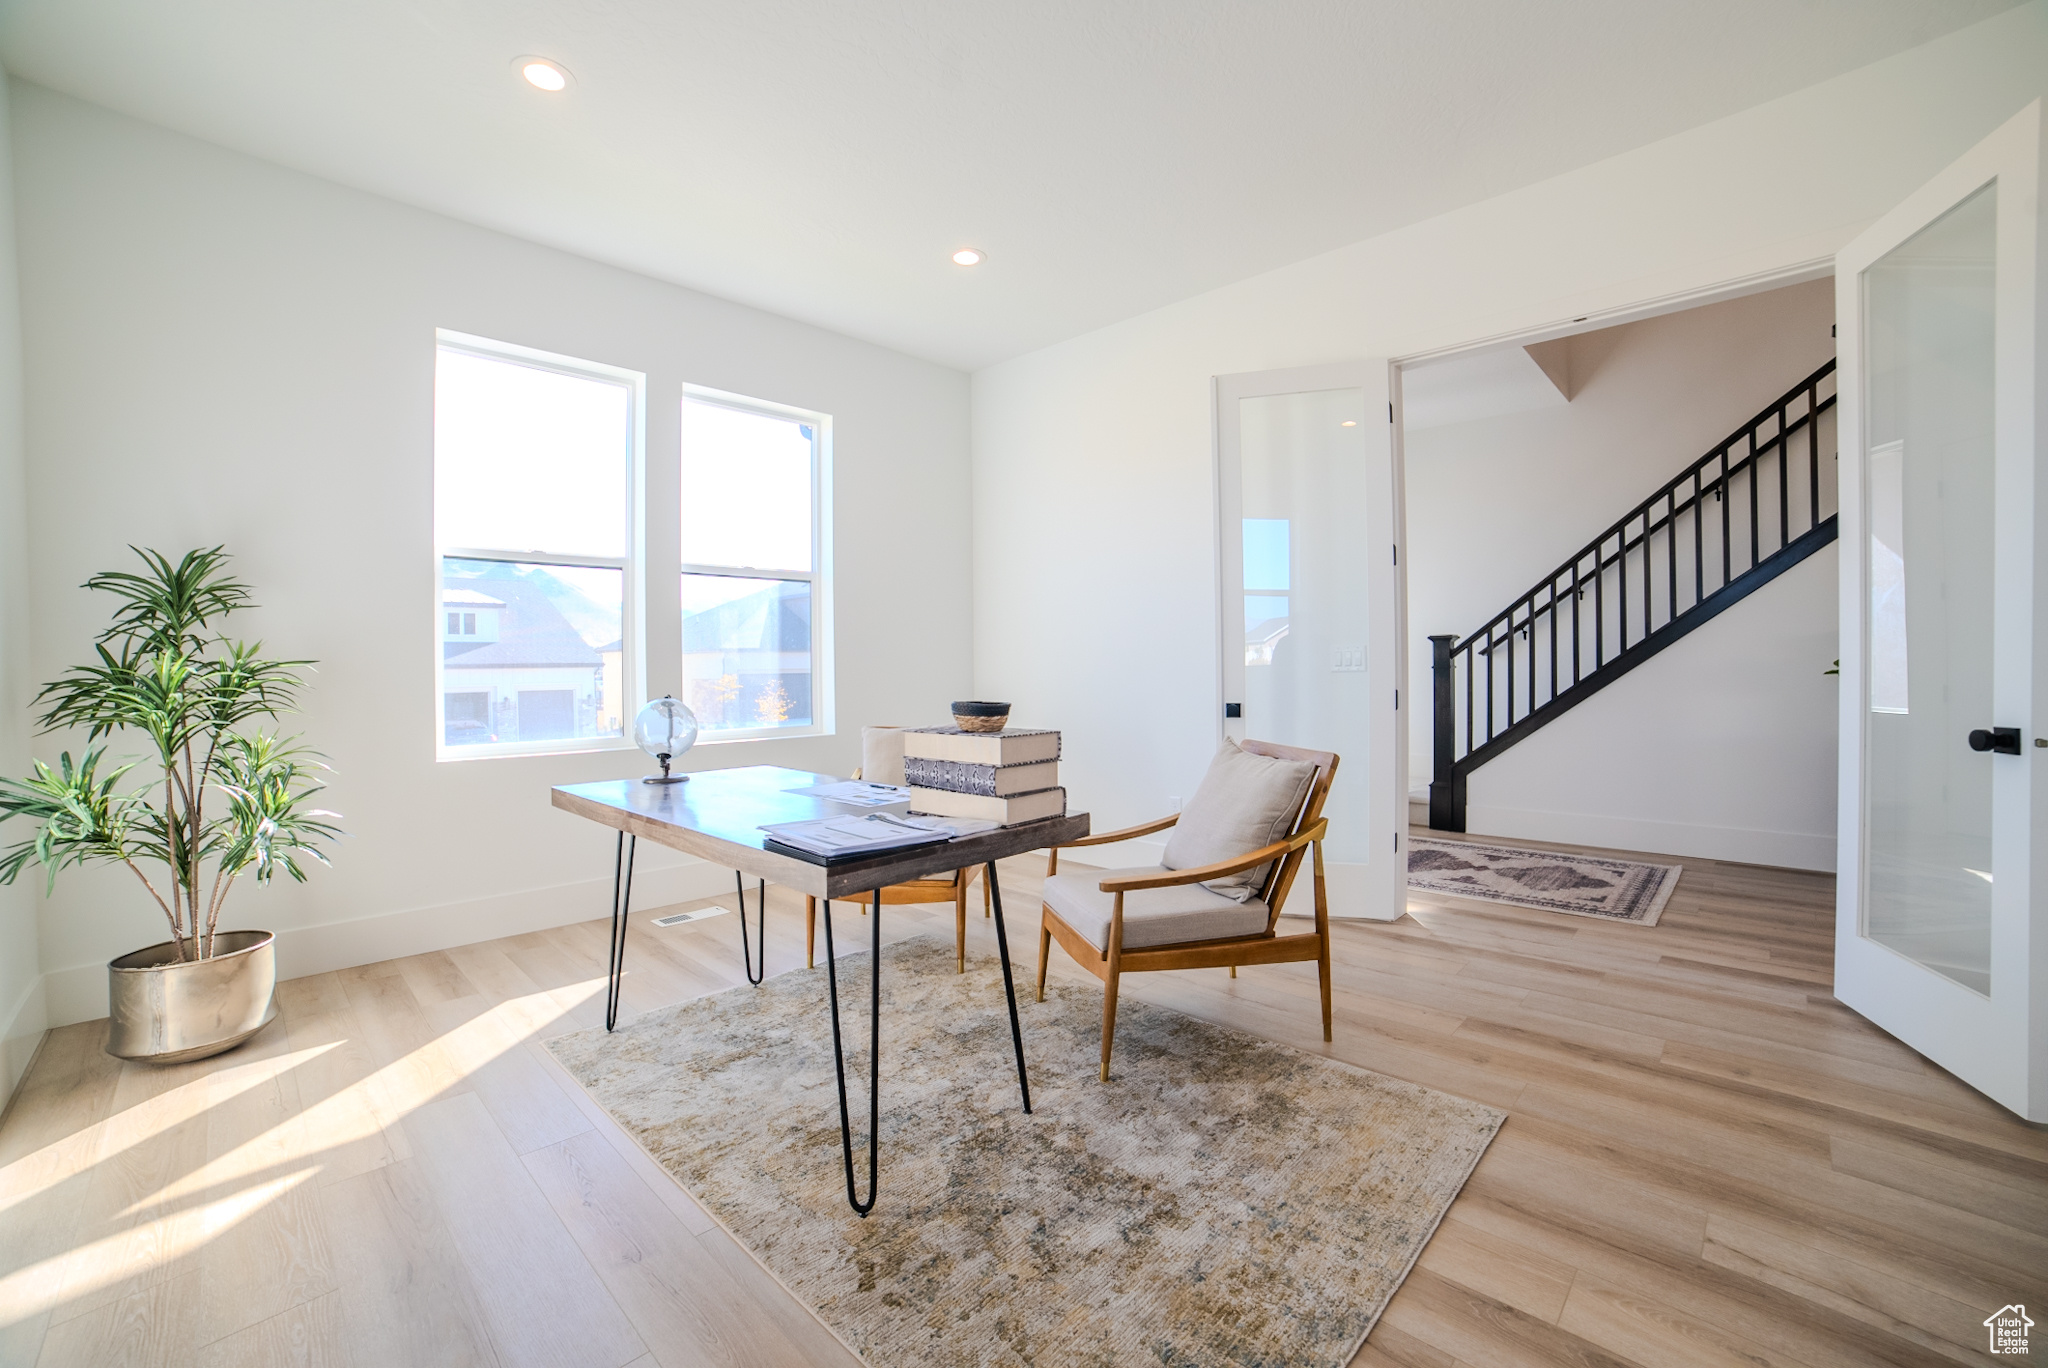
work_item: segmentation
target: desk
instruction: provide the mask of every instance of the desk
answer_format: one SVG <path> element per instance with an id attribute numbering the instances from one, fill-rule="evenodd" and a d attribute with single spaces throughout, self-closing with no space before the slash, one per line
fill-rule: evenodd
<path id="1" fill-rule="evenodd" d="M 1030 1112 L 1029 1090 L 996 866 L 1002 858 L 1072 841 L 1089 834 L 1088 815 L 1072 815 L 986 831 L 947 842 L 819 865 L 767 847 L 763 825 L 847 814 L 857 809 L 788 790 L 837 781 L 834 776 L 770 766 L 696 772 L 687 782 L 663 785 L 627 780 L 554 787 L 553 806 L 617 830 L 606 1014 L 607 1031 L 615 1027 L 629 911 L 632 864 L 641 837 L 732 869 L 821 899 L 827 945 L 828 982 L 848 1201 L 863 1218 L 872 1209 L 878 1192 L 880 970 L 882 887 L 984 863 L 1003 974 L 1023 1109 Z M 868 1197 L 860 1200 L 856 1183 L 838 1007 L 831 900 L 871 895 L 872 967 Z M 743 894 L 739 918 L 744 949 L 747 945 Z"/>

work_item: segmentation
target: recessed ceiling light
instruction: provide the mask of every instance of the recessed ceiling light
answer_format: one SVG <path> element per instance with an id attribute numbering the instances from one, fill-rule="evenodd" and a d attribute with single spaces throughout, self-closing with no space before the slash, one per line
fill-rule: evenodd
<path id="1" fill-rule="evenodd" d="M 566 68 L 551 60 L 535 56 L 524 56 L 514 60 L 524 80 L 546 92 L 560 92 L 568 86 L 572 78 Z"/>
<path id="2" fill-rule="evenodd" d="M 1357 425 L 1355 420 L 1343 420 L 1340 425 L 1344 427 L 1354 427 Z"/>
<path id="3" fill-rule="evenodd" d="M 985 259 L 984 255 L 980 250 L 972 248 L 962 248 L 952 254 L 951 259 L 955 264 L 965 267 L 971 267 L 982 263 Z"/>

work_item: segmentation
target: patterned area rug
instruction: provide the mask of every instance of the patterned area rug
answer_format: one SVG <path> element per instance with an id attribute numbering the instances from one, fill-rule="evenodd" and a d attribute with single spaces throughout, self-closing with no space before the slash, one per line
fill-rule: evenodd
<path id="1" fill-rule="evenodd" d="M 1408 886 L 1444 895 L 1645 925 L 1655 925 L 1682 872 L 1682 866 L 1635 862 L 1587 854 L 1530 850 L 1468 842 L 1454 842 L 1412 837 L 1408 858 Z"/>
<path id="2" fill-rule="evenodd" d="M 1020 1001 L 1035 1113 L 1021 1113 L 999 968 L 986 957 L 956 976 L 951 938 L 913 937 L 883 951 L 881 1194 L 870 1219 L 857 1219 L 846 1205 L 823 965 L 638 1017 L 611 1036 L 594 1029 L 547 1043 L 571 1074 L 768 1269 L 870 1365 L 1118 1365 L 1343 1365 L 1351 1359 L 1503 1121 L 1501 1112 L 1126 998 L 1121 1004 L 1113 1082 L 1098 1082 L 1100 991 L 1049 983 L 1045 1002 Z M 842 1022 L 865 1046 L 869 959 L 841 961 Z M 857 1145 L 865 1128 L 865 1048 L 847 1059 Z"/>

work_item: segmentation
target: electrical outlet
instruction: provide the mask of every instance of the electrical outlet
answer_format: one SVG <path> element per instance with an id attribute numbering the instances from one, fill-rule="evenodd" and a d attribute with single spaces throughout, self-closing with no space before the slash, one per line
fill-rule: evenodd
<path id="1" fill-rule="evenodd" d="M 1365 670 L 1365 648 L 1361 646 L 1341 646 L 1331 648 L 1331 671 L 1336 672 L 1361 672 Z"/>

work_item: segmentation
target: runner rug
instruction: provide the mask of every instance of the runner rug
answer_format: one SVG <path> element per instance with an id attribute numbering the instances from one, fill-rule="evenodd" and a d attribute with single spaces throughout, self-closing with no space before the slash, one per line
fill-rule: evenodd
<path id="1" fill-rule="evenodd" d="M 1408 857 L 1408 887 L 1438 894 L 1644 925 L 1655 925 L 1675 887 L 1683 866 L 1642 863 L 1574 852 L 1540 851 L 1461 841 L 1457 842 L 1412 837 Z"/>
<path id="2" fill-rule="evenodd" d="M 595 1099 L 841 1340 L 875 1368 L 936 1365 L 1343 1365 L 1350 1361 L 1498 1129 L 1502 1112 L 1127 998 L 1120 1005 L 1113 1081 L 1098 1082 L 1100 989 L 1049 983 L 1045 1003 L 1032 1003 L 1020 965 L 1018 985 L 1034 1112 L 1021 1113 L 999 966 L 986 957 L 957 976 L 951 940 L 915 936 L 883 951 L 881 1189 L 871 1217 L 858 1219 L 847 1206 L 823 965 L 648 1014 L 618 1028 L 559 1037 L 547 1046 Z M 841 960 L 840 987 L 856 1145 L 864 1139 L 869 956 Z"/>

